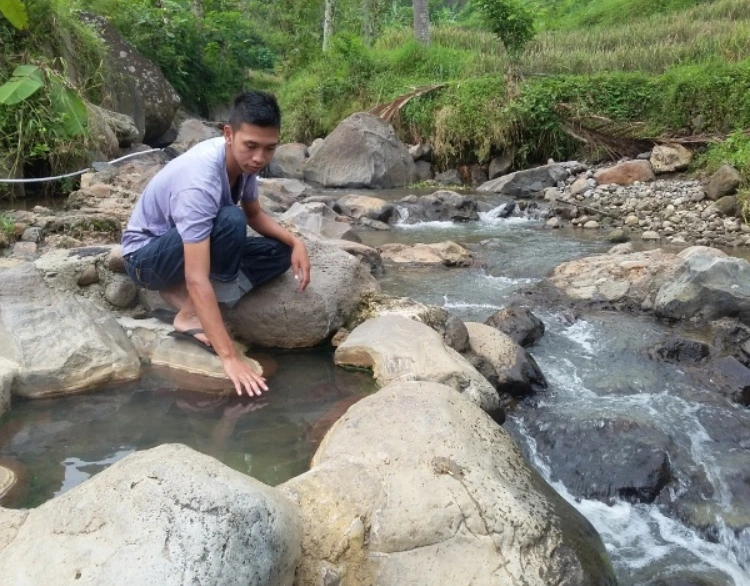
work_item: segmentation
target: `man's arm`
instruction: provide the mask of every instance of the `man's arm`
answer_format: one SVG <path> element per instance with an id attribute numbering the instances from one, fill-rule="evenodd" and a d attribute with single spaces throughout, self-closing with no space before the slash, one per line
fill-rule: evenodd
<path id="1" fill-rule="evenodd" d="M 199 320 L 209 341 L 221 360 L 223 368 L 235 387 L 238 394 L 245 392 L 249 395 L 260 395 L 263 390 L 268 390 L 264 378 L 256 374 L 239 356 L 225 328 L 213 288 L 209 280 L 210 262 L 210 240 L 206 239 L 200 243 L 184 243 L 185 269 L 185 280 L 189 296 L 194 305 Z"/>
<path id="2" fill-rule="evenodd" d="M 263 236 L 275 239 L 289 246 L 292 250 L 291 262 L 293 274 L 299 282 L 299 291 L 303 292 L 310 282 L 310 263 L 305 245 L 301 239 L 296 237 L 280 225 L 263 211 L 258 201 L 242 201 L 242 207 L 245 213 L 248 225 L 254 230 Z"/>

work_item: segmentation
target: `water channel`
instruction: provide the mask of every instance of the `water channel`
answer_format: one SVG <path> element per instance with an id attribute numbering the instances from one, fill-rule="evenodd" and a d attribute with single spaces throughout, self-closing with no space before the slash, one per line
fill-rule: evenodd
<path id="1" fill-rule="evenodd" d="M 513 435 L 531 464 L 594 525 L 604 539 L 622 586 L 669 584 L 728 586 L 750 586 L 750 530 L 733 530 L 728 526 L 743 515 L 748 503 L 740 502 L 750 474 L 750 410 L 743 409 L 689 378 L 678 366 L 650 360 L 647 351 L 673 332 L 653 319 L 619 314 L 590 314 L 573 321 L 552 310 L 534 311 L 546 324 L 546 334 L 531 351 L 548 379 L 549 388 L 533 399 L 522 402 L 510 413 L 505 428 Z M 212 399 L 182 390 L 158 373 L 150 373 L 136 384 L 77 397 L 39 402 L 19 402 L 0 422 L 0 457 L 20 462 L 26 469 L 28 486 L 24 497 L 12 506 L 32 507 L 74 486 L 130 452 L 167 442 L 183 442 L 269 484 L 277 484 L 304 471 L 325 429 L 346 407 L 376 388 L 368 376 L 333 367 L 330 348 L 299 352 L 274 352 L 269 356 L 279 367 L 270 380 L 272 391 L 260 404 L 230 398 Z M 610 247 L 599 238 L 542 229 L 541 223 L 521 217 L 498 219 L 486 211 L 479 223 L 429 223 L 397 227 L 389 232 L 362 232 L 364 244 L 455 241 L 466 244 L 480 256 L 485 266 L 471 269 L 389 269 L 380 281 L 384 292 L 442 306 L 466 321 L 481 321 L 503 306 L 511 292 L 536 282 L 561 262 L 605 251 Z M 565 432 L 568 421 L 609 421 L 619 417 L 638 422 L 667 438 L 675 479 L 670 498 L 650 504 L 636 504 L 615 498 L 605 502 L 581 497 L 560 481 L 556 462 L 540 445 L 551 429 Z M 672 505 L 696 486 L 700 485 L 699 505 L 710 513 L 710 530 L 700 530 L 680 520 L 686 510 Z M 403 194 L 389 193 L 391 199 Z"/>

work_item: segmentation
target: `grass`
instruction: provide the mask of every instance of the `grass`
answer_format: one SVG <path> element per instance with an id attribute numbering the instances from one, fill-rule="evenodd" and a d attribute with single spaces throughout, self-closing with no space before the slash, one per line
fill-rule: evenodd
<path id="1" fill-rule="evenodd" d="M 9 242 L 14 237 L 15 224 L 14 220 L 8 215 L 5 213 L 0 213 L 0 233 L 4 234 Z"/>

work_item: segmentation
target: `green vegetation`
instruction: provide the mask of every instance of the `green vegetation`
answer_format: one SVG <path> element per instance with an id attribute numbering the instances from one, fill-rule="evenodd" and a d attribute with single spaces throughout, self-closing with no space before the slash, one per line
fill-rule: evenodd
<path id="1" fill-rule="evenodd" d="M 4 213 L 0 213 L 0 234 L 4 235 L 9 242 L 14 237 L 15 223 L 11 217 Z"/>

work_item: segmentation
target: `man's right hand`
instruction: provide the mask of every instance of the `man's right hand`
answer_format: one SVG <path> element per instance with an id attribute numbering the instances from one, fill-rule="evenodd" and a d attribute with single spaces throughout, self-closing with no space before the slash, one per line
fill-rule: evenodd
<path id="1" fill-rule="evenodd" d="M 255 373 L 238 355 L 222 359 L 222 365 L 226 374 L 232 382 L 238 395 L 245 393 L 249 396 L 259 396 L 265 391 L 269 390 L 266 384 L 265 378 Z"/>

